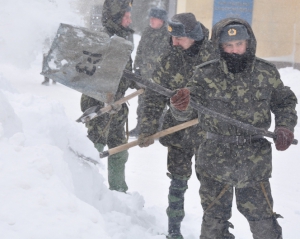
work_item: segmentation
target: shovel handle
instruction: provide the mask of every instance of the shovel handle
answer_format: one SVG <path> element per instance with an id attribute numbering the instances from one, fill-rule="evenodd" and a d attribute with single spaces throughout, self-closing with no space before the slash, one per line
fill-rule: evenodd
<path id="1" fill-rule="evenodd" d="M 94 106 L 87 109 L 80 118 L 77 119 L 76 122 L 80 122 L 85 123 L 105 113 L 110 111 L 113 108 L 111 107 L 113 106 L 109 105 L 98 110 L 98 107 L 100 106 Z M 126 96 L 115 102 L 113 103 L 116 104 L 122 104 L 135 97 L 143 93 L 144 91 L 144 89 L 140 89 Z"/>
<path id="2" fill-rule="evenodd" d="M 195 125 L 199 123 L 198 119 L 196 119 L 177 125 L 164 130 L 156 133 L 148 137 L 154 140 L 167 135 L 178 131 L 189 127 Z M 100 158 L 103 158 L 123 151 L 138 145 L 139 141 L 137 140 L 136 140 L 129 143 L 121 145 L 117 147 L 110 149 L 106 151 L 100 152 Z"/>
<path id="3" fill-rule="evenodd" d="M 143 93 L 144 91 L 144 89 L 140 89 L 126 96 L 115 102 L 113 103 L 116 104 L 122 104 L 135 97 Z M 107 106 L 100 109 L 101 114 L 108 112 L 112 109 L 112 106 L 110 105 Z"/>

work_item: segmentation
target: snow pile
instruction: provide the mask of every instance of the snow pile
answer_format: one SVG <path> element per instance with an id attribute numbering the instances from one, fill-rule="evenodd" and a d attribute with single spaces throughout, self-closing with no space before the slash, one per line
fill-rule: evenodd
<path id="1" fill-rule="evenodd" d="M 0 116 L 1 121 L 0 134 L 0 186 L 1 190 L 0 199 L 0 234 L 7 238 L 99 238 L 100 234 L 102 238 L 147 238 L 154 232 L 147 232 L 148 228 L 155 230 L 155 218 L 143 210 L 144 198 L 138 193 L 125 194 L 110 191 L 104 183 L 104 179 L 98 170 L 105 168 L 100 161 L 99 168 L 92 164 L 86 162 L 74 154 L 68 147 L 72 148 L 79 152 L 93 152 L 92 156 L 85 153 L 88 157 L 99 159 L 96 151 L 86 137 L 82 137 L 85 133 L 80 125 L 68 119 L 65 114 L 61 104 L 42 97 L 26 94 L 11 93 L 0 89 L 0 103 L 1 107 Z"/>

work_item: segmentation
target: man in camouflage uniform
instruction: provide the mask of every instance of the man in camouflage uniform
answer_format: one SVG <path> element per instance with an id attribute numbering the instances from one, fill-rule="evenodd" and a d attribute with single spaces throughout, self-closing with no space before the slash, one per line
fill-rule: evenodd
<path id="1" fill-rule="evenodd" d="M 213 46 L 208 39 L 208 30 L 198 21 L 192 13 L 181 13 L 172 17 L 168 27 L 172 40 L 172 45 L 169 50 L 159 57 L 157 67 L 153 73 L 152 78 L 156 83 L 171 90 L 178 89 L 185 86 L 191 77 L 196 66 L 202 63 L 215 58 Z M 191 175 L 192 171 L 191 167 L 192 163 L 191 160 L 194 154 L 194 147 L 184 140 L 185 129 L 161 138 L 159 142 L 168 148 L 168 169 L 169 173 L 167 173 L 171 180 L 168 197 L 169 205 L 167 209 L 168 221 L 168 239 L 183 239 L 179 228 L 184 217 L 184 193 L 188 187 L 187 182 Z M 169 105 L 169 99 L 166 97 L 155 92 L 146 88 L 144 106 L 142 117 L 141 132 L 139 136 L 139 147 L 146 147 L 154 142 L 145 138 L 157 132 L 159 126 L 158 121 L 166 105 Z M 164 129 L 183 123 L 176 120 L 168 109 L 164 118 L 163 129 Z M 197 117 L 197 112 L 195 111 L 193 116 Z"/>
<path id="2" fill-rule="evenodd" d="M 246 21 L 236 18 L 227 18 L 214 25 L 212 37 L 213 45 L 220 50 L 220 58 L 206 63 L 197 67 L 191 80 L 185 88 L 178 90 L 177 94 L 171 98 L 171 111 L 178 120 L 187 120 L 194 113 L 189 104 L 190 96 L 197 103 L 217 112 L 250 125 L 267 130 L 271 124 L 271 111 L 275 116 L 275 145 L 277 150 L 286 150 L 290 145 L 294 137 L 293 131 L 297 121 L 297 115 L 295 110 L 297 99 L 289 87 L 284 86 L 279 74 L 274 65 L 255 56 L 256 48 L 256 39 L 250 26 Z M 273 202 L 269 180 L 272 170 L 272 160 L 271 143 L 261 135 L 256 135 L 242 128 L 236 127 L 199 112 L 199 123 L 203 130 L 207 131 L 206 140 L 199 146 L 198 154 L 202 156 L 197 158 L 196 165 L 196 171 L 201 184 L 200 191 L 201 202 L 204 212 L 200 239 L 235 238 L 229 231 L 229 227 L 233 227 L 230 222 L 233 194 L 233 188 L 235 188 L 236 202 L 238 209 L 248 220 L 254 239 L 282 239 L 282 231 L 277 221 L 279 215 L 273 212 Z"/>
<path id="3" fill-rule="evenodd" d="M 88 138 L 93 142 L 95 147 L 99 152 L 103 151 L 105 145 L 111 148 L 127 143 L 127 139 L 125 136 L 124 126 L 128 117 L 128 108 L 126 104 L 123 104 L 109 114 L 105 114 L 90 121 L 85 125 L 88 129 Z M 103 6 L 102 23 L 107 33 L 111 36 L 115 34 L 128 40 L 132 39 L 133 30 L 128 27 L 131 22 L 131 12 L 130 14 L 132 0 L 106 0 Z M 124 151 L 108 157 L 108 177 L 109 189 L 119 191 L 126 192 L 128 188 L 125 179 L 125 164 L 128 158 L 128 151 Z M 136 87 L 135 83 L 129 81 L 122 77 L 114 100 L 116 101 L 124 97 L 126 91 L 129 87 L 132 88 Z M 82 95 L 81 102 L 81 110 L 84 111 L 93 106 L 99 105 L 104 108 L 104 103 L 85 95 Z M 132 70 L 132 61 L 130 58 L 126 66 L 126 70 Z"/>
<path id="4" fill-rule="evenodd" d="M 166 19 L 167 21 L 167 12 L 163 9 L 155 7 L 150 9 L 149 18 L 150 24 L 143 32 L 138 46 L 136 55 L 134 63 L 134 69 L 135 73 L 141 76 L 145 79 L 151 80 L 152 74 L 156 66 L 158 56 L 162 54 L 168 48 L 169 44 L 170 38 L 167 28 Z M 138 134 L 141 122 L 141 114 L 143 106 L 143 101 L 144 95 L 139 95 L 138 99 L 137 118 L 137 124 L 135 128 L 129 132 L 129 136 L 138 136 Z M 160 120 L 161 124 L 163 119 L 163 114 Z"/>

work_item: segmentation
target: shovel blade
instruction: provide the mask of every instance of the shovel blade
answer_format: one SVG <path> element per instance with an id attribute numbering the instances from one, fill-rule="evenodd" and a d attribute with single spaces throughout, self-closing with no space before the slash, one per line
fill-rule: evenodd
<path id="1" fill-rule="evenodd" d="M 111 38 L 104 32 L 99 31 L 95 32 L 85 28 L 64 24 L 60 24 L 56 35 L 48 54 L 45 58 L 41 74 L 64 85 L 105 103 L 112 103 L 114 100 L 114 96 L 118 88 L 123 71 L 128 61 L 134 45 L 129 41 L 115 35 Z"/>

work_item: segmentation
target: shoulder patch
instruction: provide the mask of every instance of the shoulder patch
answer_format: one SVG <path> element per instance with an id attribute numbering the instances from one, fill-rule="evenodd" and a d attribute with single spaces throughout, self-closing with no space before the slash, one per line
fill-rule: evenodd
<path id="1" fill-rule="evenodd" d="M 215 60 L 211 60 L 203 63 L 199 65 L 197 65 L 195 69 L 201 68 L 205 66 L 213 64 L 220 61 L 218 60 L 220 59 L 213 59 Z"/>

